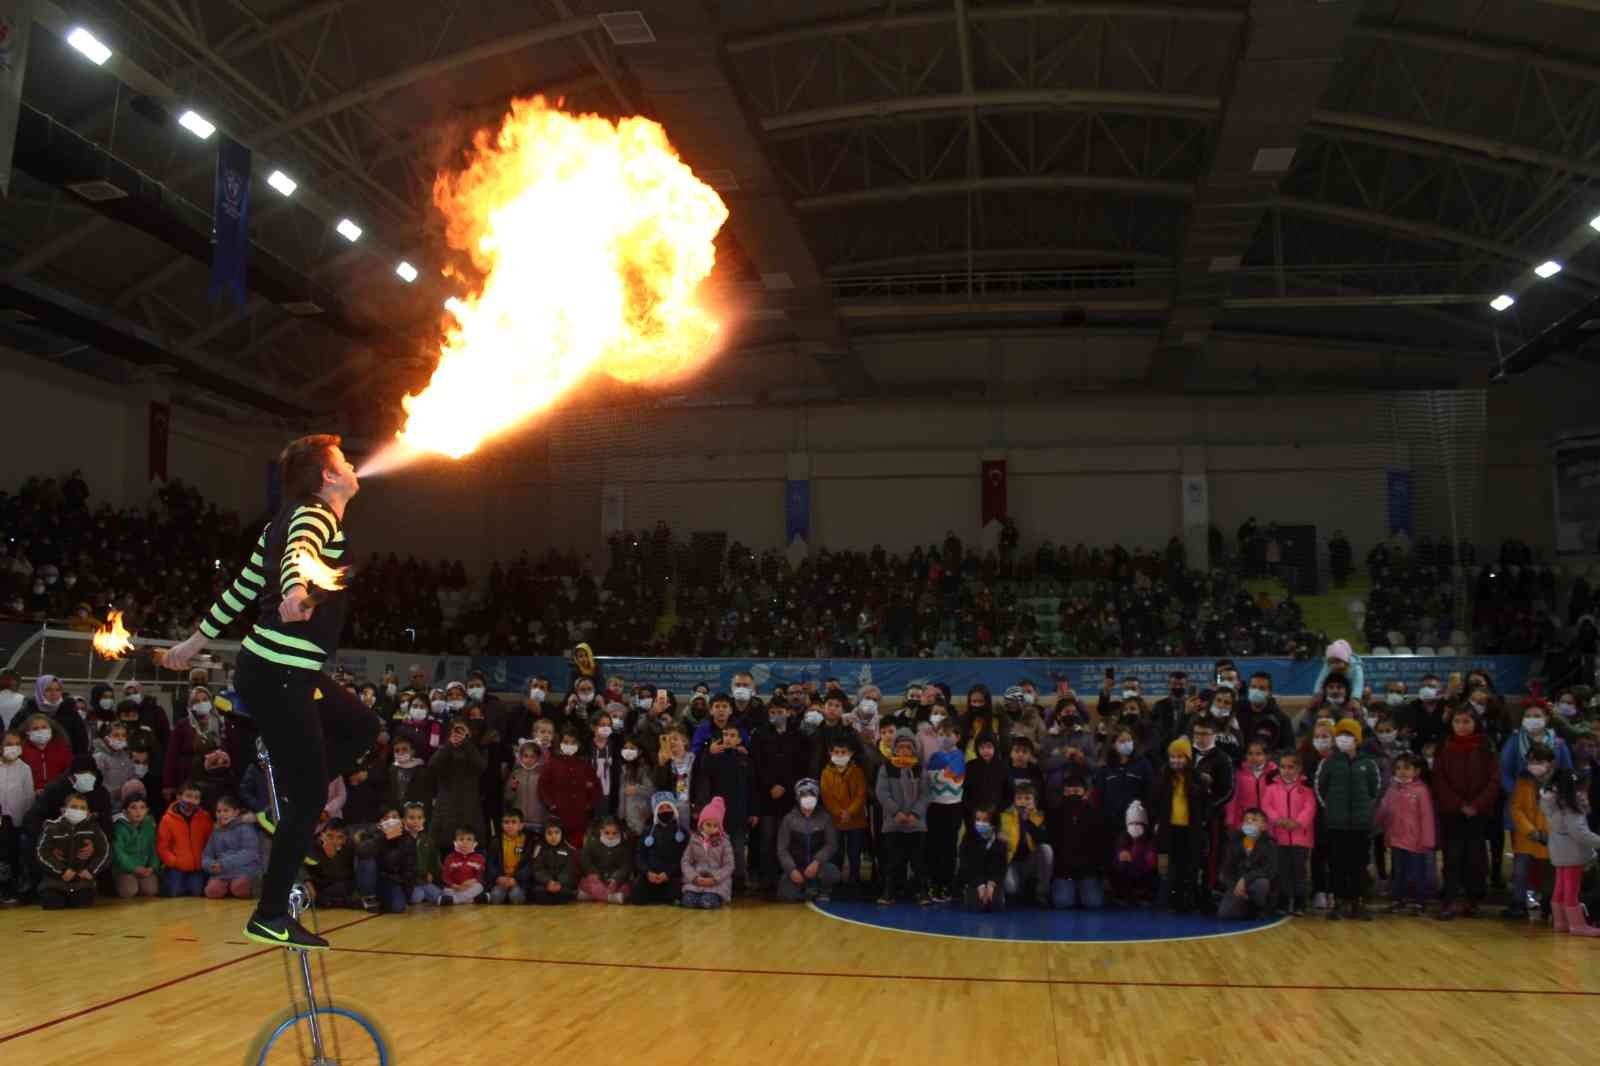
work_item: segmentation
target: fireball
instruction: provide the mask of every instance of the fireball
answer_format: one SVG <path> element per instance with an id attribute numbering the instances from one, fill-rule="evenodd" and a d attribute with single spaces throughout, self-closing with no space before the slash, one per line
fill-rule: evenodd
<path id="1" fill-rule="evenodd" d="M 297 575 L 309 591 L 313 587 L 331 591 L 336 591 L 344 588 L 346 568 L 331 568 L 316 556 L 304 548 L 297 548 L 291 558 L 291 562 Z"/>
<path id="2" fill-rule="evenodd" d="M 96 629 L 92 637 L 92 647 L 104 659 L 113 661 L 122 658 L 132 649 L 132 634 L 123 625 L 123 612 L 119 610 L 110 610 L 105 624 Z"/>

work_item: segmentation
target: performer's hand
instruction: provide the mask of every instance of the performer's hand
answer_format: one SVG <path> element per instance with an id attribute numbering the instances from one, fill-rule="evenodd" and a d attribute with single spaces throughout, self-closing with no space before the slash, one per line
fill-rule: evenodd
<path id="1" fill-rule="evenodd" d="M 203 633 L 197 630 L 182 642 L 164 651 L 158 659 L 159 664 L 167 669 L 178 672 L 188 669 L 190 662 L 207 645 L 207 638 Z"/>
<path id="2" fill-rule="evenodd" d="M 308 602 L 309 594 L 302 584 L 293 587 L 280 603 L 279 612 L 281 620 L 286 623 L 299 622 L 309 620 L 315 609 L 315 603 Z"/>

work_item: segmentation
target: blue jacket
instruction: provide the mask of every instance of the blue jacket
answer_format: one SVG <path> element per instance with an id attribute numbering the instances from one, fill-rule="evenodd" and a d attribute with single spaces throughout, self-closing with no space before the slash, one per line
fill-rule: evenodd
<path id="1" fill-rule="evenodd" d="M 205 875 L 229 878 L 258 878 L 264 871 L 265 861 L 263 843 L 265 837 L 253 819 L 237 817 L 226 826 L 214 829 L 205 846 L 202 856 L 202 868 Z M 221 863 L 221 873 L 213 873 L 211 863 Z"/>
<path id="2" fill-rule="evenodd" d="M 1364 668 L 1360 656 L 1352 651 L 1347 669 L 1344 673 L 1347 680 L 1351 701 L 1360 701 L 1365 691 Z M 1317 693 L 1321 691 L 1324 682 L 1330 673 L 1325 660 L 1312 687 L 1312 692 Z"/>
<path id="3" fill-rule="evenodd" d="M 698 755 L 704 752 L 712 741 L 712 734 L 715 729 L 719 735 L 723 727 L 717 727 L 709 716 L 697 725 L 691 739 L 690 750 Z M 741 738 L 748 749 L 749 746 L 749 731 L 741 726 L 740 728 Z M 728 720 L 728 724 L 736 725 L 740 723 L 731 715 Z"/>
<path id="4" fill-rule="evenodd" d="M 504 869 L 502 836 L 496 836 L 483 850 L 486 862 L 484 885 L 492 885 L 497 878 L 508 875 Z M 523 845 L 517 865 L 508 874 L 525 886 L 528 881 L 531 859 L 535 844 L 542 842 L 542 832 L 535 840 L 535 834 L 524 826 L 523 835 Z"/>

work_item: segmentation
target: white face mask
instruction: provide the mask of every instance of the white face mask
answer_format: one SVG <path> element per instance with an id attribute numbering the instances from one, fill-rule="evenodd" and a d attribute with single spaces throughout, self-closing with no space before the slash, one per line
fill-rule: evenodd
<path id="1" fill-rule="evenodd" d="M 86 793 L 91 791 L 95 785 L 95 778 L 93 774 L 85 773 L 80 773 L 73 776 L 73 786 L 75 790 L 81 793 Z"/>
<path id="2" fill-rule="evenodd" d="M 447 709 L 453 712 L 461 711 L 466 706 L 466 701 L 462 699 L 451 699 L 446 701 L 446 705 Z"/>
<path id="3" fill-rule="evenodd" d="M 1028 691 L 1022 692 L 1022 702 L 1026 705 L 1035 705 L 1037 698 L 1036 693 Z M 1133 698 L 1129 694 L 1129 690 L 1124 690 L 1124 698 Z M 1134 691 L 1133 696 L 1138 695 Z"/>
<path id="4" fill-rule="evenodd" d="M 1543 731 L 1546 723 L 1544 717 L 1534 716 L 1524 717 L 1523 723 L 1524 729 L 1531 733 L 1538 733 Z"/>
<path id="5" fill-rule="evenodd" d="M 20 757 L 22 749 L 19 745 L 6 745 L 0 752 L 6 761 L 14 761 Z"/>
<path id="6" fill-rule="evenodd" d="M 578 750 L 578 745 L 574 743 L 564 743 L 559 747 L 562 753 L 567 756 L 573 756 L 577 754 Z"/>
<path id="7" fill-rule="evenodd" d="M 107 743 L 108 748 L 113 751 L 123 751 L 127 746 L 127 740 L 119 738 L 108 738 Z"/>
<path id="8" fill-rule="evenodd" d="M 1269 697 L 1269 693 L 1265 690 L 1257 688 L 1251 688 L 1248 693 L 1249 702 L 1254 706 L 1264 706 L 1268 701 Z"/>
<path id="9" fill-rule="evenodd" d="M 878 701 L 873 699 L 863 699 L 858 703 L 857 710 L 862 717 L 870 717 L 877 713 L 879 705 Z"/>
<path id="10" fill-rule="evenodd" d="M 1328 694 L 1325 701 L 1332 706 L 1338 707 L 1342 706 L 1347 702 L 1347 695 L 1338 695 Z"/>
<path id="11" fill-rule="evenodd" d="M 102 697 L 96 702 L 100 710 L 109 712 L 114 706 L 114 700 L 109 697 Z"/>
<path id="12" fill-rule="evenodd" d="M 621 837 L 612 835 L 601 835 L 601 843 L 608 848 L 615 848 L 621 844 Z"/>
<path id="13" fill-rule="evenodd" d="M 1396 744 L 1396 734 L 1392 732 L 1380 732 L 1377 735 L 1379 741 L 1383 746 L 1388 747 Z"/>
<path id="14" fill-rule="evenodd" d="M 577 699 L 580 704 L 586 705 L 590 703 L 594 700 L 594 695 L 593 691 L 583 691 L 581 690 L 577 692 Z"/>
<path id="15" fill-rule="evenodd" d="M 848 766 L 851 760 L 849 755 L 832 755 L 830 760 L 834 766 L 842 769 Z"/>
<path id="16" fill-rule="evenodd" d="M 1575 703 L 1571 701 L 1563 701 L 1558 704 L 1558 712 L 1564 717 L 1574 717 L 1578 713 L 1578 709 Z"/>
<path id="17" fill-rule="evenodd" d="M 29 740 L 38 746 L 43 747 L 50 741 L 52 735 L 52 731 L 48 729 L 35 729 L 29 731 L 28 736 Z"/>
<path id="18" fill-rule="evenodd" d="M 630 763 L 635 761 L 639 755 L 639 750 L 636 748 L 624 748 L 621 752 L 621 756 L 624 761 Z"/>
<path id="19" fill-rule="evenodd" d="M 380 828 L 385 832 L 389 832 L 398 829 L 403 825 L 400 819 L 384 819 L 378 823 Z"/>
<path id="20" fill-rule="evenodd" d="M 810 710 L 804 716 L 803 720 L 807 725 L 816 726 L 821 724 L 823 720 L 823 715 L 820 711 Z"/>
<path id="21" fill-rule="evenodd" d="M 1131 838 L 1137 839 L 1143 836 L 1146 829 L 1146 825 L 1139 823 L 1135 823 L 1127 826 L 1127 832 Z"/>
<path id="22" fill-rule="evenodd" d="M 141 778 L 145 777 L 149 770 L 149 764 L 134 764 L 132 768 L 133 772 L 137 778 Z"/>
<path id="23" fill-rule="evenodd" d="M 1200 740 L 1196 739 L 1193 743 L 1194 750 L 1203 753 L 1207 753 L 1214 749 L 1216 741 L 1214 736 L 1202 743 Z"/>
<path id="24" fill-rule="evenodd" d="M 1231 708 L 1224 707 L 1214 704 L 1211 708 L 1210 714 L 1214 717 L 1220 719 L 1225 719 L 1231 716 Z"/>
<path id="25" fill-rule="evenodd" d="M 736 701 L 743 702 L 748 701 L 753 695 L 753 689 L 747 686 L 734 686 L 732 690 L 733 697 Z"/>
<path id="26" fill-rule="evenodd" d="M 1340 751 L 1348 753 L 1356 748 L 1356 741 L 1354 737 L 1347 734 L 1341 734 L 1335 738 L 1335 742 Z"/>
<path id="27" fill-rule="evenodd" d="M 818 802 L 817 797 L 808 795 L 799 798 L 798 803 L 799 807 L 804 813 L 809 814 L 814 810 Z"/>
<path id="28" fill-rule="evenodd" d="M 481 686 L 472 686 L 467 689 L 467 698 L 477 701 L 482 701 L 486 693 L 486 689 Z"/>
<path id="29" fill-rule="evenodd" d="M 1374 728 L 1378 720 L 1378 716 L 1370 714 L 1363 716 L 1365 723 L 1369 728 Z"/>
<path id="30" fill-rule="evenodd" d="M 1432 701 L 1438 698 L 1438 689 L 1433 686 L 1425 686 L 1420 688 L 1418 695 L 1420 700 L 1427 701 Z"/>
<path id="31" fill-rule="evenodd" d="M 1234 680 L 1219 680 L 1217 686 L 1231 691 L 1237 689 L 1237 682 Z"/>
<path id="32" fill-rule="evenodd" d="M 397 684 L 393 683 L 389 683 L 385 685 L 385 692 L 387 696 L 394 697 L 398 692 Z"/>
<path id="33" fill-rule="evenodd" d="M 930 714 L 929 719 L 930 724 L 936 729 L 946 718 L 946 716 L 942 714 Z"/>
<path id="34" fill-rule="evenodd" d="M 63 816 L 71 825 L 77 825 L 83 822 L 89 816 L 89 811 L 78 808 L 68 808 L 63 811 Z"/>
<path id="35" fill-rule="evenodd" d="M 547 694 L 545 689 L 537 687 L 529 689 L 529 699 L 537 703 L 544 701 Z"/>
<path id="36" fill-rule="evenodd" d="M 430 713 L 437 715 L 443 715 L 447 708 L 447 703 L 442 699 L 435 699 L 430 701 Z"/>
<path id="37" fill-rule="evenodd" d="M 1125 700 L 1137 699 L 1140 695 L 1139 690 L 1132 688 L 1124 688 L 1122 691 L 1122 698 Z M 1033 702 L 1029 698 L 1027 702 Z M 1025 694 L 1025 699 L 1028 697 Z"/>
<path id="38" fill-rule="evenodd" d="M 204 717 L 208 716 L 211 710 L 211 703 L 207 701 L 200 701 L 191 705 L 192 712 L 198 717 Z"/>
<path id="39" fill-rule="evenodd" d="M 417 706 L 412 706 L 408 712 L 408 716 L 411 721 L 419 722 L 425 720 L 429 713 L 428 708 L 419 705 Z"/>
<path id="40" fill-rule="evenodd" d="M 635 707 L 641 710 L 649 710 L 653 704 L 652 698 L 640 696 L 635 699 Z"/>
<path id="41" fill-rule="evenodd" d="M 1133 753 L 1135 746 L 1132 741 L 1119 741 L 1116 745 L 1116 749 L 1119 754 L 1123 756 L 1129 756 Z"/>
<path id="42" fill-rule="evenodd" d="M 1314 737 L 1312 742 L 1315 749 L 1320 752 L 1327 752 L 1332 746 L 1332 739 L 1324 736 Z"/>
<path id="43" fill-rule="evenodd" d="M 602 739 L 608 739 L 612 734 L 612 727 L 608 725 L 604 725 L 598 727 L 595 731 L 596 736 Z"/>

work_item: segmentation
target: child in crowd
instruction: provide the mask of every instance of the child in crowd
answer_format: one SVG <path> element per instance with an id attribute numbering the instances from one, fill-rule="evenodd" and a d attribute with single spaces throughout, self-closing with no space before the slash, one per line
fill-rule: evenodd
<path id="1" fill-rule="evenodd" d="M 124 807 L 122 817 L 115 823 L 112 849 L 113 861 L 113 881 L 118 898 L 157 895 L 159 890 L 156 824 L 149 814 L 148 800 L 140 794 L 129 798 Z"/>
<path id="2" fill-rule="evenodd" d="M 1158 888 L 1158 852 L 1148 834 L 1148 814 L 1142 801 L 1134 800 L 1128 806 L 1124 815 L 1125 829 L 1115 842 L 1109 874 L 1110 897 L 1120 904 L 1144 907 L 1153 902 Z"/>
<path id="3" fill-rule="evenodd" d="M 1001 762 L 996 756 L 997 742 L 994 733 L 982 732 L 977 736 L 974 746 L 976 758 L 967 763 L 963 791 L 968 823 L 972 821 L 972 813 L 981 806 L 997 812 L 1011 804 L 1011 779 L 1010 766 Z"/>
<path id="4" fill-rule="evenodd" d="M 477 832 L 469 825 L 460 825 L 454 832 L 451 853 L 444 857 L 442 865 L 442 879 L 440 896 L 437 902 L 441 905 L 463 904 L 476 902 L 485 895 L 487 859 L 478 849 Z"/>
<path id="5" fill-rule="evenodd" d="M 703 909 L 717 909 L 731 900 L 733 874 L 735 862 L 731 846 L 723 830 L 725 805 L 721 797 L 714 797 L 700 813 L 697 832 L 690 839 L 683 853 L 681 864 L 683 883 L 683 905 Z"/>
<path id="6" fill-rule="evenodd" d="M 415 740 L 403 733 L 394 738 L 391 762 L 375 775 L 379 807 L 394 807 L 403 809 L 405 804 L 413 802 L 427 803 L 431 801 L 430 778 L 425 761 L 418 756 Z"/>
<path id="7" fill-rule="evenodd" d="M 1549 861 L 1548 842 L 1549 826 L 1539 800 L 1538 791 L 1547 784 L 1556 767 L 1556 754 L 1552 747 L 1542 743 L 1534 743 L 1528 749 L 1522 770 L 1517 775 L 1506 810 L 1506 820 L 1512 830 L 1513 874 L 1509 904 L 1501 916 L 1512 918 L 1527 917 L 1528 905 L 1535 898 L 1538 888 L 1545 886 Z M 1514 737 L 1507 741 L 1508 747 L 1517 741 Z"/>
<path id="8" fill-rule="evenodd" d="M 1151 782 L 1151 762 L 1137 750 L 1137 742 L 1132 728 L 1123 727 L 1110 734 L 1111 743 L 1105 762 L 1096 772 L 1094 780 L 1101 815 L 1109 836 L 1122 831 L 1128 806 L 1135 801 L 1141 801 L 1148 795 Z"/>
<path id="9" fill-rule="evenodd" d="M 882 811 L 882 863 L 880 904 L 892 904 L 900 893 L 915 894 L 920 904 L 926 905 L 932 901 L 926 886 L 923 860 L 926 843 L 931 799 L 928 778 L 923 772 L 914 735 L 908 730 L 902 729 L 896 732 L 893 754 L 879 775 L 875 796 Z"/>
<path id="10" fill-rule="evenodd" d="M 523 904 L 527 898 L 526 886 L 533 848 L 524 828 L 521 809 L 513 807 L 505 810 L 501 817 L 501 831 L 498 843 L 492 843 L 487 850 L 483 883 L 488 889 L 488 901 L 493 904 Z"/>
<path id="11" fill-rule="evenodd" d="M 698 760 L 696 768 L 699 786 L 707 796 L 723 799 L 724 815 L 719 820 L 733 853 L 735 862 L 734 886 L 742 892 L 747 878 L 746 858 L 749 829 L 757 819 L 753 803 L 754 769 L 740 728 L 731 720 L 723 726 L 716 740 Z"/>
<path id="12" fill-rule="evenodd" d="M 1191 726 L 1191 740 L 1193 747 L 1193 775 L 1203 794 L 1202 819 L 1198 827 L 1203 830 L 1197 864 L 1201 877 L 1202 890 L 1200 905 L 1208 910 L 1212 902 L 1211 891 L 1215 889 L 1226 840 L 1225 814 L 1235 783 L 1235 757 L 1220 743 L 1215 718 L 1197 718 Z M 1225 687 L 1218 692 L 1229 692 Z"/>
<path id="13" fill-rule="evenodd" d="M 1278 766 L 1268 758 L 1266 743 L 1261 740 L 1250 740 L 1246 746 L 1244 760 L 1235 773 L 1233 792 L 1226 810 L 1225 824 L 1229 831 L 1238 830 L 1243 823 L 1244 812 L 1252 808 L 1263 808 L 1265 791 L 1278 772 Z"/>
<path id="14" fill-rule="evenodd" d="M 1431 778 L 1444 844 L 1444 874 L 1438 919 L 1451 920 L 1458 916 L 1474 916 L 1485 894 L 1487 869 L 1483 841 L 1495 818 L 1500 795 L 1498 763 L 1491 744 L 1481 730 L 1470 707 L 1459 706 L 1450 717 L 1451 733 L 1436 753 Z"/>
<path id="15" fill-rule="evenodd" d="M 1330 870 L 1334 900 L 1327 916 L 1330 921 L 1345 917 L 1366 922 L 1373 919 L 1361 903 L 1365 892 L 1366 863 L 1373 821 L 1381 787 L 1379 768 L 1371 756 L 1359 750 L 1363 726 L 1353 718 L 1343 718 L 1336 724 L 1334 733 L 1335 751 L 1319 763 L 1315 787 L 1330 842 Z"/>
<path id="16" fill-rule="evenodd" d="M 569 843 L 561 822 L 552 818 L 546 825 L 542 841 L 535 845 L 530 861 L 528 876 L 530 902 L 541 905 L 555 905 L 570 902 L 576 897 L 576 863 L 573 845 Z"/>
<path id="17" fill-rule="evenodd" d="M 633 872 L 632 850 L 627 845 L 626 832 L 621 820 L 614 816 L 605 816 L 599 820 L 596 831 L 586 841 L 580 856 L 580 880 L 578 886 L 578 899 L 596 902 L 622 904 L 627 902 L 632 890 Z"/>
<path id="18" fill-rule="evenodd" d="M 1164 887 L 1168 905 L 1178 913 L 1187 913 L 1199 905 L 1198 863 L 1203 855 L 1202 845 L 1205 822 L 1205 795 L 1195 779 L 1191 763 L 1192 746 L 1187 738 L 1179 737 L 1169 743 L 1167 750 L 1167 766 L 1157 781 L 1151 801 L 1157 847 L 1168 855 L 1167 873 Z"/>
<path id="19" fill-rule="evenodd" d="M 201 789 L 195 782 L 186 782 L 179 788 L 176 800 L 169 806 L 158 827 L 157 839 L 162 895 L 170 897 L 204 895 L 206 880 L 203 865 L 203 854 L 212 831 L 212 817 L 201 805 Z"/>
<path id="20" fill-rule="evenodd" d="M 682 876 L 682 855 L 687 837 L 678 820 L 678 806 L 675 793 L 661 789 L 652 796 L 652 823 L 639 842 L 636 862 L 637 874 L 632 900 L 636 904 L 676 903 L 679 899 Z"/>
<path id="21" fill-rule="evenodd" d="M 1000 832 L 1006 843 L 1009 859 L 1004 884 L 1007 899 L 1033 902 L 1042 907 L 1049 905 L 1054 863 L 1054 852 L 1044 812 L 1040 808 L 1037 789 L 1033 781 L 1025 779 L 1014 782 L 1013 806 L 1000 814 Z"/>
<path id="22" fill-rule="evenodd" d="M 508 807 L 515 807 L 523 812 L 525 827 L 537 837 L 541 837 L 546 818 L 545 808 L 538 794 L 539 779 L 549 758 L 549 735 L 553 733 L 553 724 L 542 719 L 534 725 L 535 738 L 522 740 L 517 744 L 516 757 L 507 775 L 504 788 L 504 804 Z M 544 743 L 540 743 L 541 735 L 545 736 Z"/>
<path id="23" fill-rule="evenodd" d="M 22 891 L 24 876 L 21 852 L 28 847 L 22 836 L 22 828 L 36 800 L 32 769 L 22 760 L 23 738 L 18 731 L 6 730 L 0 738 L 0 842 L 5 845 L 0 860 L 9 866 L 9 875 L 0 879 L 0 899 L 10 899 Z"/>
<path id="24" fill-rule="evenodd" d="M 995 810 L 987 807 L 978 807 L 972 811 L 971 831 L 963 839 L 960 850 L 957 884 L 962 896 L 964 910 L 999 914 L 1006 909 L 1004 882 L 1007 860 L 1005 844 L 999 838 L 995 822 Z"/>
<path id="25" fill-rule="evenodd" d="M 487 760 L 480 745 L 472 738 L 471 728 L 465 719 L 457 719 L 450 723 L 446 741 L 430 758 L 427 770 L 434 794 L 431 811 L 435 841 L 442 849 L 453 841 L 454 828 L 461 826 L 472 827 L 475 842 L 484 835 L 483 810 L 481 799 L 481 783 Z"/>
<path id="26" fill-rule="evenodd" d="M 1421 780 L 1422 764 L 1420 758 L 1408 752 L 1402 752 L 1393 758 L 1391 786 L 1383 793 L 1374 823 L 1384 831 L 1384 839 L 1390 850 L 1390 878 L 1391 912 L 1398 913 L 1408 908 L 1413 915 L 1420 915 L 1424 912 L 1428 894 L 1428 868 L 1433 865 L 1436 842 L 1436 825 L 1433 800 L 1427 785 Z"/>
<path id="27" fill-rule="evenodd" d="M 1267 815 L 1258 807 L 1252 807 L 1244 812 L 1240 827 L 1231 833 L 1227 853 L 1221 868 L 1221 883 L 1224 889 L 1218 910 L 1218 917 L 1227 920 L 1249 919 L 1267 909 L 1272 899 L 1272 883 L 1278 864 L 1274 839 L 1267 831 Z"/>
<path id="28" fill-rule="evenodd" d="M 568 725 L 561 730 L 557 752 L 550 756 L 538 778 L 537 795 L 546 810 L 546 826 L 557 821 L 563 828 L 563 846 L 581 847 L 590 816 L 601 795 L 599 781 L 591 764 L 580 756 L 580 738 L 577 728 Z"/>
<path id="29" fill-rule="evenodd" d="M 926 868 L 929 898 L 934 902 L 948 902 L 954 889 L 958 843 L 964 815 L 964 785 L 966 773 L 966 759 L 959 746 L 957 725 L 945 715 L 934 727 L 938 750 L 926 763 L 926 784 L 929 800 L 926 810 Z M 882 846 L 887 851 L 888 844 L 886 834 Z M 888 819 L 885 815 L 885 834 Z"/>
<path id="30" fill-rule="evenodd" d="M 1010 748 L 1010 783 L 1013 803 L 1015 788 L 1023 782 L 1031 783 L 1036 798 L 1044 796 L 1045 786 L 1044 775 L 1037 762 L 1035 741 L 1025 736 L 1013 736 Z"/>
<path id="31" fill-rule="evenodd" d="M 438 904 L 441 898 L 443 882 L 441 861 L 438 850 L 426 824 L 426 809 L 421 802 L 408 802 L 402 809 L 402 825 L 406 838 L 411 841 L 415 854 L 415 882 L 408 901 L 413 904 L 427 903 Z"/>
<path id="32" fill-rule="evenodd" d="M 1331 884 L 1329 853 L 1329 836 L 1326 830 L 1323 811 L 1319 802 L 1314 829 L 1314 843 L 1310 858 L 1310 880 L 1313 894 L 1312 905 L 1316 910 L 1331 907 L 1332 897 L 1328 890 Z M 1310 733 L 1299 749 L 1302 760 L 1302 776 L 1313 788 L 1320 763 L 1334 751 L 1333 729 L 1336 723 L 1332 718 L 1318 717 L 1310 725 Z M 1309 713 L 1302 718 L 1303 723 L 1312 717 Z"/>
<path id="33" fill-rule="evenodd" d="M 1551 894 L 1554 931 L 1587 937 L 1600 937 L 1600 929 L 1589 924 L 1578 897 L 1584 868 L 1594 861 L 1600 838 L 1589 826 L 1587 805 L 1580 792 L 1576 774 L 1571 770 L 1554 771 L 1540 795 L 1540 805 L 1547 825 L 1549 858 L 1555 872 L 1554 888 Z"/>
<path id="34" fill-rule="evenodd" d="M 1092 807 L 1088 798 L 1088 780 L 1082 771 L 1075 767 L 1069 770 L 1063 782 L 1063 800 L 1051 816 L 1051 837 L 1053 849 L 1053 867 L 1049 901 L 1057 909 L 1098 909 L 1104 905 L 1103 877 L 1110 854 L 1102 817 Z"/>
<path id="35" fill-rule="evenodd" d="M 32 771 L 34 793 L 44 790 L 47 784 L 66 772 L 72 762 L 73 752 L 65 731 L 47 715 L 41 712 L 29 714 L 22 722 L 21 732 L 27 741 L 19 757 Z"/>
<path id="36" fill-rule="evenodd" d="M 866 774 L 855 758 L 854 750 L 848 743 L 834 742 L 829 755 L 829 763 L 822 771 L 820 782 L 821 802 L 832 820 L 841 844 L 835 855 L 842 876 L 848 863 L 849 870 L 848 881 L 858 890 L 862 883 L 861 860 L 867 825 L 867 783 Z"/>
<path id="37" fill-rule="evenodd" d="M 643 833 L 650 820 L 650 798 L 654 790 L 652 768 L 644 757 L 641 742 L 636 736 L 631 735 L 624 739 L 620 751 L 622 767 L 619 779 L 618 816 L 629 835 L 635 837 Z"/>
<path id="38" fill-rule="evenodd" d="M 419 887 L 418 868 L 418 847 L 415 840 L 405 829 L 401 808 L 392 805 L 384 807 L 376 824 L 377 832 L 369 846 L 372 853 L 368 861 L 373 863 L 375 876 L 366 890 L 378 898 L 382 912 L 391 914 L 405 913 L 408 902 Z"/>
<path id="39" fill-rule="evenodd" d="M 249 899 L 256 895 L 258 882 L 265 869 L 264 836 L 255 820 L 243 817 L 238 799 L 230 795 L 219 796 L 215 809 L 213 829 L 202 852 L 202 866 L 207 878 L 203 893 L 210 899 L 236 898 Z"/>
<path id="40" fill-rule="evenodd" d="M 314 864 L 308 863 L 305 869 L 305 883 L 308 893 L 319 908 L 361 907 L 362 902 L 356 888 L 356 849 L 350 840 L 346 824 L 341 818 L 333 818 L 324 823 L 317 839 Z"/>
<path id="41" fill-rule="evenodd" d="M 111 799 L 114 812 L 122 810 L 121 793 L 123 785 L 134 777 L 132 756 L 129 751 L 128 728 L 120 722 L 113 722 L 108 728 L 105 736 L 94 740 L 92 744 L 94 761 L 101 774 L 101 783 L 106 789 Z"/>
<path id="42" fill-rule="evenodd" d="M 840 877 L 839 869 L 831 861 L 838 850 L 838 833 L 834 817 L 816 812 L 822 787 L 814 778 L 803 778 L 793 785 L 797 804 L 784 818 L 778 830 L 777 860 L 783 873 L 776 886 L 779 901 L 795 903 L 813 897 L 819 902 L 827 902 Z M 884 724 L 893 729 L 893 720 L 886 720 Z"/>
<path id="43" fill-rule="evenodd" d="M 105 835 L 97 820 L 91 817 L 87 800 L 79 793 L 68 793 L 59 817 L 43 822 L 35 854 L 44 875 L 38 891 L 42 909 L 83 908 L 93 904 L 96 891 L 96 878 L 108 862 L 110 851 Z"/>
<path id="44" fill-rule="evenodd" d="M 1315 843 L 1316 796 L 1301 774 L 1301 756 L 1295 751 L 1286 751 L 1280 758 L 1276 775 L 1263 791 L 1261 806 L 1274 841 L 1278 864 L 1275 880 L 1277 909 L 1299 917 L 1304 915 L 1308 899 L 1307 865 Z"/>

